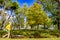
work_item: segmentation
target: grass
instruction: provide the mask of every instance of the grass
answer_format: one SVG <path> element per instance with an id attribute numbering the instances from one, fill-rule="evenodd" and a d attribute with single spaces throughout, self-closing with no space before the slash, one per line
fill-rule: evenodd
<path id="1" fill-rule="evenodd" d="M 60 38 L 23 38 L 17 39 L 19 38 L 15 39 L 17 38 L 14 39 L 8 38 L 0 38 L 0 40 L 60 40 Z"/>

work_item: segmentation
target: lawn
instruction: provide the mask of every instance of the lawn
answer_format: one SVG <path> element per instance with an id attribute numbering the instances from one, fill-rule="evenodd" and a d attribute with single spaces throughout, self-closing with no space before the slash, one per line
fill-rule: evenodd
<path id="1" fill-rule="evenodd" d="M 0 38 L 0 40 L 60 40 L 60 38 L 22 38 L 18 39 L 17 37 L 17 39 L 5 38 Z"/>

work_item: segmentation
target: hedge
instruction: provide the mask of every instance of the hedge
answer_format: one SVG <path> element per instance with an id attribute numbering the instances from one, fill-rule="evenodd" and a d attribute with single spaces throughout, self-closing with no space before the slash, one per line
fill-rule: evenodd
<path id="1" fill-rule="evenodd" d="M 54 31 L 50 30 L 28 30 L 24 29 L 26 30 L 11 30 L 11 36 L 16 35 L 23 35 L 24 37 L 31 38 L 45 38 L 56 37 L 60 37 L 60 30 L 52 30 Z M 0 30 L 0 37 L 1 37 L 6 34 L 6 31 L 2 30 Z"/>

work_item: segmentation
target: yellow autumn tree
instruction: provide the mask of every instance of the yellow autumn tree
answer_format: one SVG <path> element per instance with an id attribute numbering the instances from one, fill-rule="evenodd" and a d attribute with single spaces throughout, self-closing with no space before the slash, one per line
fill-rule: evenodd
<path id="1" fill-rule="evenodd" d="M 27 19 L 28 23 L 31 27 L 37 25 L 41 25 L 39 24 L 43 25 L 47 20 L 47 16 L 46 13 L 43 9 L 41 4 L 35 3 L 34 4 L 34 5 L 30 7 L 28 12 L 27 15 Z"/>

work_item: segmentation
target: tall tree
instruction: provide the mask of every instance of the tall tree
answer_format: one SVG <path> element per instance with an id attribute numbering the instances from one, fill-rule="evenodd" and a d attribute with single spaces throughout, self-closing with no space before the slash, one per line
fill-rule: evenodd
<path id="1" fill-rule="evenodd" d="M 23 16 L 22 14 L 24 21 L 24 26 L 26 30 L 27 27 L 27 18 L 26 13 L 27 15 L 28 9 L 27 4 L 24 4 L 24 7 L 22 9 Z"/>
<path id="2" fill-rule="evenodd" d="M 60 0 L 56 0 L 58 3 L 58 7 L 59 11 L 57 12 L 58 16 L 57 21 L 58 19 L 58 28 L 60 31 Z"/>
<path id="3" fill-rule="evenodd" d="M 37 4 L 39 3 L 34 3 L 34 5 L 30 7 L 28 12 L 27 15 L 27 20 L 29 24 L 31 27 L 41 25 L 45 24 L 45 23 L 47 20 L 47 16 L 45 12 L 44 10 L 43 12 L 42 5 Z M 38 28 L 38 27 L 37 26 L 37 28 Z"/>
<path id="4" fill-rule="evenodd" d="M 12 2 L 12 0 L 0 0 L 0 7 L 3 7 L 3 9 L 1 13 L 2 17 L 5 18 L 5 19 L 3 20 L 2 25 L 3 28 L 4 24 L 6 24 L 6 19 L 5 21 L 6 18 L 4 17 L 6 16 L 5 12 L 9 10 L 11 11 L 11 15 L 13 11 L 16 13 L 15 9 L 16 11 L 19 7 L 19 6 L 18 2 Z M 11 17 L 10 15 L 9 18 Z M 9 20 L 9 19 L 8 18 L 8 20 Z"/>
<path id="5" fill-rule="evenodd" d="M 45 11 L 48 11 L 52 13 L 52 17 L 54 21 L 55 24 L 55 21 L 57 25 L 58 23 L 58 29 L 60 29 L 60 18 L 59 17 L 60 13 L 59 9 L 60 11 L 60 1 L 58 0 L 37 0 L 37 2 L 42 4 L 44 8 Z"/>

